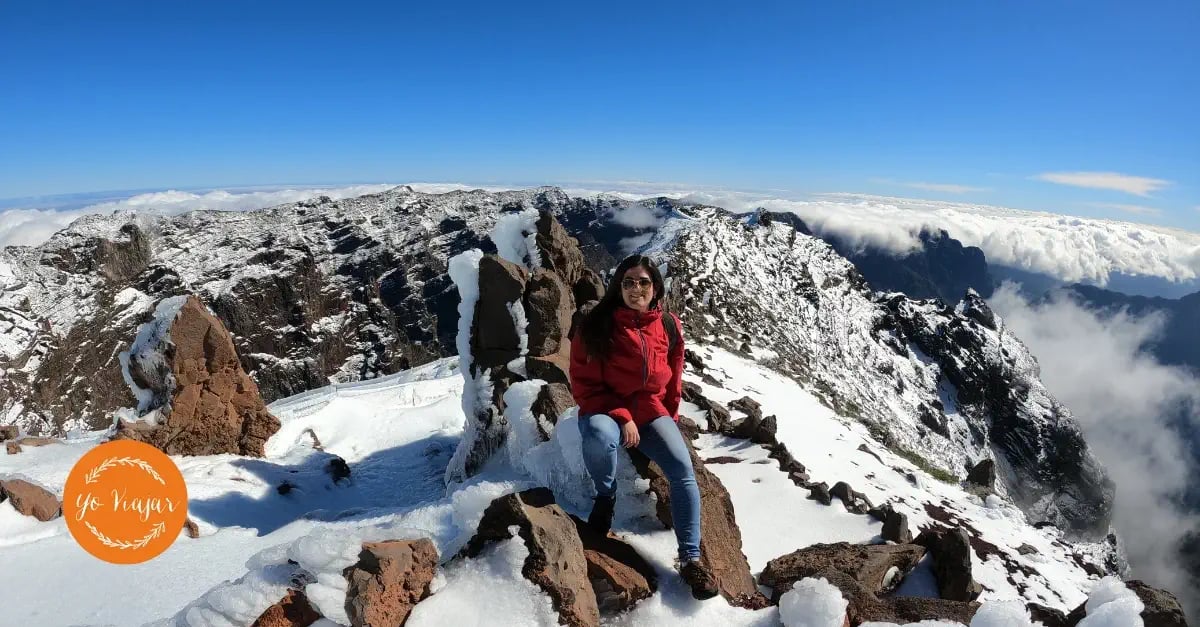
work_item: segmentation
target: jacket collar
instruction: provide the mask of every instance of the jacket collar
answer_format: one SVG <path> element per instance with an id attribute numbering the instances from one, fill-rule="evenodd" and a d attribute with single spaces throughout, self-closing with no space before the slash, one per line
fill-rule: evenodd
<path id="1" fill-rule="evenodd" d="M 662 312 L 660 305 L 657 304 L 651 309 L 646 312 L 638 312 L 622 304 L 618 306 L 614 313 L 614 320 L 618 326 L 627 328 L 644 327 L 651 323 L 660 319 Z"/>

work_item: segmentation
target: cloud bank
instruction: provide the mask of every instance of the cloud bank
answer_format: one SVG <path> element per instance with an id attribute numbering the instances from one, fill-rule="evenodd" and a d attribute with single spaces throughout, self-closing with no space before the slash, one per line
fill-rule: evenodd
<path id="1" fill-rule="evenodd" d="M 1042 381 L 1058 399 L 1068 406 L 1083 427 L 1087 441 L 1116 482 L 1117 490 L 1114 506 L 1114 524 L 1126 545 L 1134 575 L 1173 592 L 1194 612 L 1200 610 L 1200 594 L 1182 568 L 1176 545 L 1186 532 L 1200 527 L 1200 516 L 1182 511 L 1174 498 L 1192 481 L 1193 453 L 1169 425 L 1170 416 L 1182 406 L 1193 408 L 1187 419 L 1200 426 L 1200 381 L 1183 369 L 1161 365 L 1140 348 L 1162 331 L 1163 320 L 1159 317 L 1101 316 L 1062 296 L 1036 306 L 1026 301 L 1009 282 L 988 302 L 1039 360 Z"/>
<path id="2" fill-rule="evenodd" d="M 1145 197 L 1158 190 L 1166 187 L 1172 183 L 1166 180 L 1122 174 L 1111 172 L 1052 172 L 1035 175 L 1033 179 L 1064 185 L 1096 189 L 1114 190 Z"/>
<path id="3" fill-rule="evenodd" d="M 757 207 L 797 214 L 818 234 L 836 236 L 861 249 L 874 248 L 900 255 L 920 248 L 919 233 L 924 229 L 943 229 L 965 245 L 981 247 L 989 262 L 1053 276 L 1065 282 L 1088 282 L 1104 286 L 1112 273 L 1159 277 L 1173 281 L 1192 281 L 1200 277 L 1200 233 L 1112 220 L 1094 219 L 957 202 L 945 202 L 849 194 L 824 194 L 811 201 L 787 200 L 743 192 L 695 192 L 677 196 L 687 201 L 721 206 L 736 211 L 747 211 Z"/>

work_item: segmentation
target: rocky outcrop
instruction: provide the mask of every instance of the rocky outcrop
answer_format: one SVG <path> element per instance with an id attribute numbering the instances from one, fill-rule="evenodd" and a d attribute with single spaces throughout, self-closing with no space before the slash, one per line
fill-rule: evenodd
<path id="1" fill-rule="evenodd" d="M 599 536 L 583 520 L 571 516 L 583 546 L 588 568 L 588 575 L 601 615 L 616 614 L 632 608 L 637 602 L 650 597 L 658 588 L 654 569 L 634 548 L 611 535 Z"/>
<path id="2" fill-rule="evenodd" d="M 243 370 L 230 336 L 218 319 L 195 297 L 176 297 L 159 305 L 157 318 L 145 324 L 127 357 L 129 383 L 142 400 L 139 408 L 151 421 L 120 421 L 114 439 L 130 439 L 148 443 L 169 454 L 200 455 L 226 453 L 262 457 L 265 441 L 279 429 L 280 423 L 266 408 L 255 383 Z"/>
<path id="3" fill-rule="evenodd" d="M 732 605 L 753 609 L 764 607 L 768 602 L 756 586 L 742 548 L 742 538 L 729 493 L 716 475 L 709 471 L 696 453 L 690 439 L 684 438 L 691 455 L 693 468 L 701 499 L 701 560 L 716 580 L 720 594 Z M 656 515 L 667 528 L 673 527 L 670 509 L 670 485 L 660 468 L 639 452 L 632 450 L 630 456 L 639 474 L 650 480 L 650 492 L 656 496 Z"/>
<path id="4" fill-rule="evenodd" d="M 1115 485 L 1089 450 L 1079 426 L 1066 408 L 1048 396 L 1037 378 L 1036 361 L 1030 367 L 995 350 L 994 332 L 975 319 L 991 312 L 981 297 L 973 292 L 964 297 L 963 306 L 978 312 L 975 318 L 916 307 L 901 295 L 890 296 L 885 302 L 900 337 L 917 345 L 927 356 L 936 361 L 945 380 L 954 386 L 960 411 L 971 419 L 970 429 L 989 438 L 1015 478 L 1008 487 L 1010 494 L 1036 521 L 1047 520 L 1068 531 L 1088 537 L 1107 534 Z M 1036 406 L 1048 408 L 1043 414 L 1034 413 L 1028 405 L 1032 394 L 1037 394 Z"/>
<path id="5" fill-rule="evenodd" d="M 881 536 L 885 540 L 903 544 L 912 542 L 913 538 L 907 515 L 893 511 L 889 511 L 886 515 Z"/>
<path id="6" fill-rule="evenodd" d="M 0 442 L 11 440 L 15 440 L 19 434 L 19 429 L 14 425 L 8 425 L 4 426 L 0 426 Z"/>
<path id="7" fill-rule="evenodd" d="M 561 383 L 548 383 L 542 387 L 531 408 L 532 412 L 538 422 L 539 433 L 543 439 L 548 440 L 560 416 L 570 408 L 577 405 L 567 384 Z"/>
<path id="8" fill-rule="evenodd" d="M 515 525 L 519 536 L 529 551 L 522 568 L 522 575 L 547 593 L 560 617 L 560 623 L 574 627 L 598 626 L 600 613 L 589 575 L 589 568 L 582 543 L 574 522 L 555 502 L 552 494 L 547 488 L 536 488 L 496 498 L 487 508 L 475 534 L 461 553 L 467 557 L 476 557 L 489 543 L 512 538 L 509 528 Z"/>
<path id="9" fill-rule="evenodd" d="M 353 627 L 402 626 L 416 604 L 430 595 L 430 585 L 438 568 L 438 556 L 436 548 L 430 540 L 422 538 L 417 540 L 398 540 L 364 543 L 356 564 L 345 569 L 344 575 L 348 583 L 345 604 L 345 610 Z"/>
<path id="10" fill-rule="evenodd" d="M 1135 593 L 1145 606 L 1141 614 L 1146 627 L 1187 627 L 1186 617 L 1181 605 L 1175 595 L 1167 591 L 1152 587 L 1140 580 L 1131 580 L 1126 582 L 1126 586 Z"/>
<path id="11" fill-rule="evenodd" d="M 321 616 L 310 603 L 303 591 L 293 589 L 289 589 L 285 597 L 278 602 L 271 606 L 252 623 L 251 627 L 307 627 L 320 620 Z"/>
<path id="12" fill-rule="evenodd" d="M 982 592 L 982 588 L 973 578 L 971 556 L 972 547 L 968 532 L 960 527 L 951 530 L 937 529 L 929 529 L 922 532 L 914 542 L 927 548 L 932 556 L 934 564 L 934 574 L 937 580 L 941 598 L 957 601 L 972 601 Z"/>
<path id="13" fill-rule="evenodd" d="M 791 589 L 794 583 L 807 577 L 812 577 L 828 570 L 834 570 L 844 573 L 873 595 L 888 594 L 898 585 L 905 575 L 913 569 L 925 554 L 925 548 L 911 544 L 895 545 L 859 545 L 842 542 L 834 544 L 816 544 L 774 559 L 769 562 L 758 578 L 760 584 L 770 587 L 773 591 L 773 602 L 777 603 L 782 594 Z"/>
<path id="14" fill-rule="evenodd" d="M 985 459 L 976 464 L 968 473 L 967 478 L 967 482 L 976 486 L 990 490 L 995 490 L 996 473 L 995 462 L 989 459 Z"/>
<path id="15" fill-rule="evenodd" d="M 539 396 L 534 408 L 541 437 L 548 439 L 560 412 L 575 404 L 569 393 L 570 325 L 579 312 L 574 295 L 593 279 L 585 272 L 577 243 L 552 216 L 543 213 L 535 220 L 532 234 L 537 244 L 536 256 L 545 266 L 529 269 L 496 255 L 485 254 L 478 261 L 477 288 L 478 297 L 469 331 L 471 362 L 463 377 L 467 379 L 469 406 L 470 427 L 446 475 L 448 483 L 471 477 L 503 443 L 506 432 L 504 394 L 513 384 L 525 380 L 540 379 L 550 384 Z"/>
<path id="16" fill-rule="evenodd" d="M 43 522 L 58 518 L 62 513 L 62 504 L 54 494 L 43 488 L 27 481 L 20 479 L 0 480 L 0 504 L 7 499 L 19 513 L 36 518 Z"/>

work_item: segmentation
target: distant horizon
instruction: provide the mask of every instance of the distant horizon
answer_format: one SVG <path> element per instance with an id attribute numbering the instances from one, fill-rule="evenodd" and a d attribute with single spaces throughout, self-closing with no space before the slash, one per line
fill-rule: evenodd
<path id="1" fill-rule="evenodd" d="M 481 182 L 466 183 L 392 182 L 340 186 L 336 184 L 247 185 L 218 188 L 117 190 L 72 193 L 50 197 L 40 208 L 6 207 L 13 199 L 0 199 L 0 245 L 37 245 L 80 216 L 122 210 L 172 216 L 194 210 L 247 211 L 291 203 L 322 195 L 337 199 L 380 193 L 398 186 L 411 186 L 419 192 L 435 194 L 474 189 L 490 191 L 556 187 L 573 196 L 615 195 L 627 200 L 665 196 L 740 212 L 758 209 L 797 213 L 815 232 L 836 234 L 857 246 L 878 247 L 899 255 L 919 243 L 913 234 L 925 230 L 944 230 L 965 245 L 983 249 L 990 265 L 1009 278 L 1031 272 L 1023 281 L 1091 284 L 1131 295 L 1177 298 L 1200 291 L 1199 233 L 1165 226 L 984 204 L 846 192 L 791 194 L 786 190 L 743 190 L 641 181 L 605 181 L 592 180 L 525 183 Z"/>

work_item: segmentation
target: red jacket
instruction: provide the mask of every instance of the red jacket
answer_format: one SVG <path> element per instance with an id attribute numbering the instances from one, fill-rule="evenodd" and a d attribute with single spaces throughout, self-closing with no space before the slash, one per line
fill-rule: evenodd
<path id="1" fill-rule="evenodd" d="M 642 313 L 621 305 L 614 313 L 613 326 L 614 340 L 610 356 L 604 361 L 589 357 L 582 340 L 582 333 L 576 333 L 572 341 L 570 371 L 572 394 L 579 406 L 579 415 L 605 413 L 622 424 L 631 420 L 641 426 L 661 416 L 669 416 L 677 422 L 685 351 L 681 336 L 672 354 L 668 355 L 669 342 L 661 318 L 661 308 Z M 678 324 L 678 318 L 668 322 Z"/>

